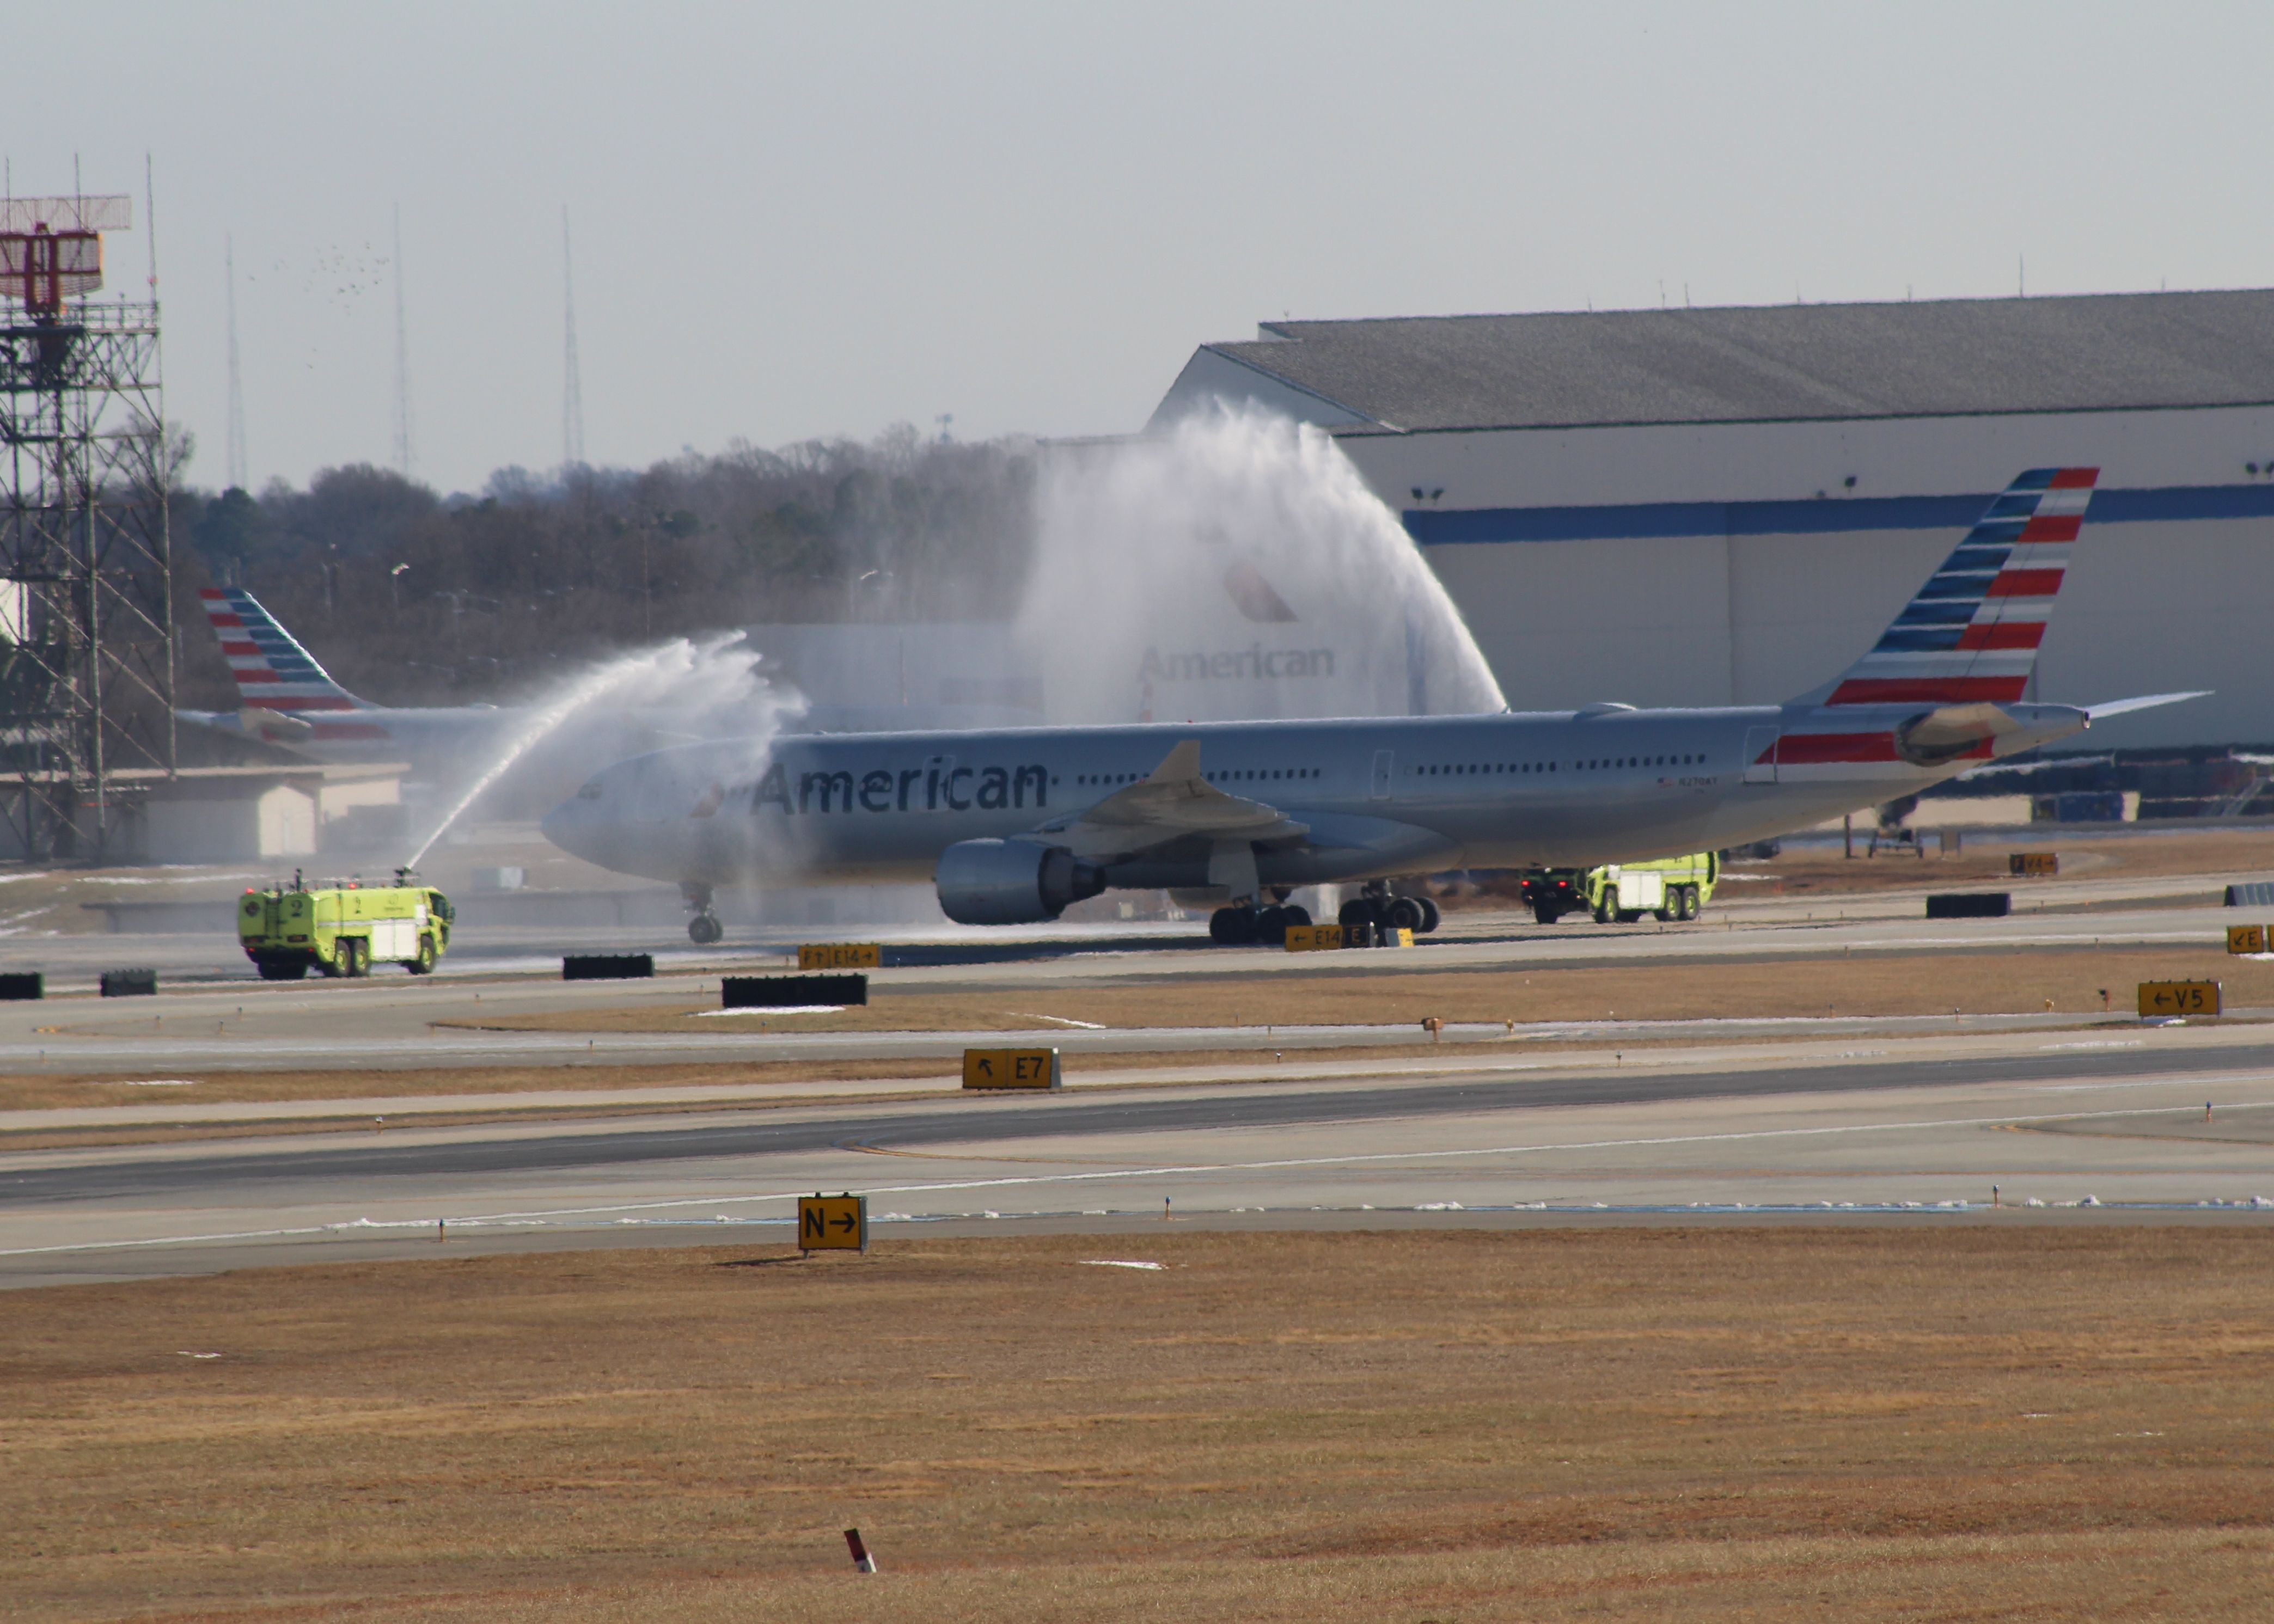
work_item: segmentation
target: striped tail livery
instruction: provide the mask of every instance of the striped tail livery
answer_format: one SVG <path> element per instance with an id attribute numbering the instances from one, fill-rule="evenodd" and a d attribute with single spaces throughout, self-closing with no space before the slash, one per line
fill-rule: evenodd
<path id="1" fill-rule="evenodd" d="M 360 710 L 370 708 L 335 682 L 307 651 L 247 590 L 208 586 L 200 595 L 236 680 L 242 706 L 247 710 L 292 712 Z"/>
<path id="2" fill-rule="evenodd" d="M 1826 704 L 2010 703 L 2022 700 L 2099 470 L 2090 467 L 2031 470 L 2014 480 L 1879 639 L 1835 684 Z"/>

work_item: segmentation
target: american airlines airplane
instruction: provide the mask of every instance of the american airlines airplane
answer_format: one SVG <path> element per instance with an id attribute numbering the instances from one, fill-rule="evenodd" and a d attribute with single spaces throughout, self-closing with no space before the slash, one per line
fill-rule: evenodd
<path id="1" fill-rule="evenodd" d="M 967 924 L 1037 923 L 1111 887 L 1201 891 L 1221 900 L 1210 932 L 1219 943 L 1251 941 L 1307 920 L 1284 900 L 1298 885 L 1359 883 L 1344 921 L 1418 926 L 1427 918 L 1414 899 L 1389 896 L 1389 877 L 1461 868 L 1588 867 L 1741 845 L 1919 791 L 1974 766 L 2074 735 L 2101 717 L 2196 695 L 2161 695 L 2085 708 L 2022 702 L 2098 470 L 2071 467 L 2026 471 L 2005 490 L 1868 653 L 1834 680 L 1781 705 L 1646 710 L 1606 702 L 1569 712 L 803 737 L 670 748 L 606 767 L 544 820 L 545 834 L 566 851 L 615 870 L 681 883 L 695 912 L 689 932 L 699 943 L 719 939 L 711 894 L 719 884 L 933 881 L 948 918 Z"/>
<path id="2" fill-rule="evenodd" d="M 341 686 L 250 592 L 233 588 L 205 587 L 200 596 L 237 686 L 240 709 L 236 712 L 182 710 L 175 713 L 181 720 L 288 747 L 323 762 L 422 761 L 493 746 L 518 724 L 524 712 L 490 705 L 393 708 L 362 700 Z"/>

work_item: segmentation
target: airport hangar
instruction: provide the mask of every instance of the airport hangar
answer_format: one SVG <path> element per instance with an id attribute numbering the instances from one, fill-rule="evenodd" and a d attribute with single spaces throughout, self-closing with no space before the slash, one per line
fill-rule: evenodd
<path id="1" fill-rule="evenodd" d="M 1779 703 L 1833 677 L 1871 644 L 2000 487 L 2031 466 L 2098 464 L 2101 479 L 2029 696 L 2079 704 L 2196 688 L 2213 697 L 2105 722 L 2074 748 L 2155 749 L 2274 742 L 2274 289 L 1983 300 L 1271 322 L 1253 340 L 1198 349 L 1153 416 L 1156 431 L 1209 400 L 1255 403 L 1323 427 L 1402 519 L 1459 605 L 1513 707 L 1549 710 L 1606 700 L 1668 705 Z"/>

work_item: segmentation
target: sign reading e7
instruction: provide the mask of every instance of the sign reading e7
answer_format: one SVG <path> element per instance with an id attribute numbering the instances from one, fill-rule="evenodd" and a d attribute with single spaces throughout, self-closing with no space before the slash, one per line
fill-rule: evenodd
<path id="1" fill-rule="evenodd" d="M 1054 1048 L 1026 1049 L 998 1049 L 964 1050 L 962 1086 L 965 1089 L 1058 1089 L 1063 1085 L 1058 1049 Z"/>

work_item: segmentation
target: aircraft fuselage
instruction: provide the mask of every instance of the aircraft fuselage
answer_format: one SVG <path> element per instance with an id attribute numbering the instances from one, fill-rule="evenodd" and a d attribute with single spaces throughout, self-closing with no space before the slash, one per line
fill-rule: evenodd
<path id="1" fill-rule="evenodd" d="M 1591 707 L 1579 712 L 793 737 L 683 746 L 606 767 L 545 821 L 546 834 L 566 850 L 614 870 L 696 884 L 929 881 L 946 847 L 968 839 L 1032 838 L 1149 775 L 1180 741 L 1199 741 L 1202 777 L 1228 794 L 1276 807 L 1306 833 L 1254 842 L 1257 876 L 1267 887 L 1334 883 L 1460 868 L 1562 867 L 1644 860 L 1746 843 L 1923 789 L 1969 767 L 2081 731 L 2087 716 L 2070 706 L 2008 705 L 2016 729 L 1931 765 L 1907 757 L 1897 733 L 1924 705 L 1646 710 Z M 1210 842 L 1197 836 L 1100 861 L 1113 888 L 1206 885 Z"/>

